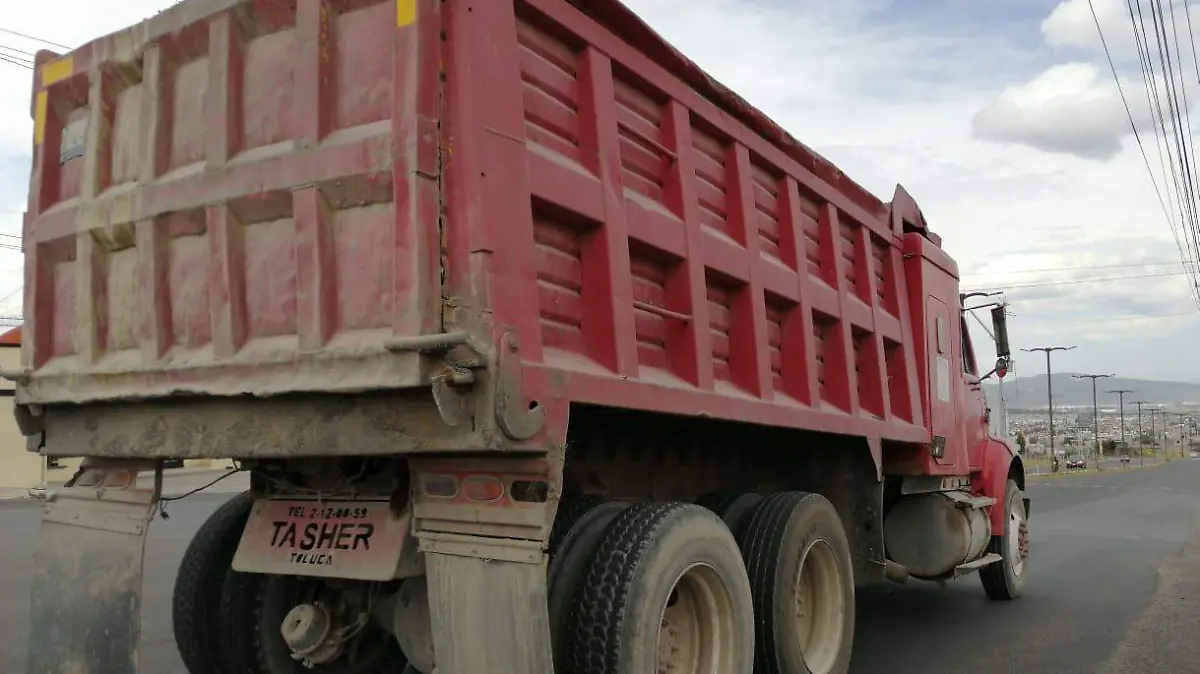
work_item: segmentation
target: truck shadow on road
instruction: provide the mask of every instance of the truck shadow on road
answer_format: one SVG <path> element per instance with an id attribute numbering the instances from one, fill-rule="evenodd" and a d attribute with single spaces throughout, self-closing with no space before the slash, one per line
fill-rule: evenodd
<path id="1" fill-rule="evenodd" d="M 928 674 L 942 670 L 947 649 L 953 650 L 957 641 L 966 650 L 975 644 L 973 653 L 962 653 L 969 659 L 949 658 L 965 665 L 979 655 L 977 640 L 963 633 L 963 625 L 971 624 L 984 633 L 993 628 L 987 622 L 1005 622 L 1004 613 L 1013 613 L 1021 601 L 1005 606 L 988 600 L 977 582 L 968 577 L 939 588 L 936 584 L 911 581 L 903 586 L 892 584 L 858 588 L 856 595 L 857 621 L 851 674 Z M 950 645 L 943 642 L 945 637 L 950 637 Z"/>

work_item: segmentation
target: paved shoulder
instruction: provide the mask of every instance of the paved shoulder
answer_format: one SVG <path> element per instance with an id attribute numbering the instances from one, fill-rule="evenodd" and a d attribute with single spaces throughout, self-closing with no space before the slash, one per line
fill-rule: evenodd
<path id="1" fill-rule="evenodd" d="M 1197 634 L 1200 623 L 1200 507 L 1192 511 L 1191 526 L 1192 536 L 1189 545 L 1179 554 L 1170 558 L 1159 570 L 1157 592 L 1140 618 L 1128 632 L 1102 670 L 1100 674 L 1141 674 L 1147 672 L 1200 672 L 1200 639 Z"/>

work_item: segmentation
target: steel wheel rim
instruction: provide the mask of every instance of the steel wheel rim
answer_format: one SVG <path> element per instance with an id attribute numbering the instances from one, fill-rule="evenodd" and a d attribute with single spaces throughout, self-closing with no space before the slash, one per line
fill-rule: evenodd
<path id="1" fill-rule="evenodd" d="M 732 645 L 737 629 L 732 596 L 723 578 L 710 565 L 698 563 L 688 567 L 678 576 L 660 613 L 659 629 L 655 646 L 656 659 L 655 670 L 656 674 L 690 674 L 727 672 L 736 670 L 735 651 Z"/>
<path id="2" fill-rule="evenodd" d="M 1020 577 L 1024 570 L 1026 553 L 1021 549 L 1027 546 L 1027 541 L 1022 540 L 1027 534 L 1023 507 L 1019 499 L 1013 499 L 1008 511 L 1008 529 L 1006 533 L 1006 554 L 1012 572 L 1015 577 Z"/>
<path id="3" fill-rule="evenodd" d="M 794 613 L 801 653 L 811 674 L 825 674 L 831 671 L 836 663 L 842 641 L 847 607 L 842 588 L 845 580 L 834 548 L 823 538 L 810 543 L 803 553 L 793 583 L 793 595 L 796 599 Z"/>

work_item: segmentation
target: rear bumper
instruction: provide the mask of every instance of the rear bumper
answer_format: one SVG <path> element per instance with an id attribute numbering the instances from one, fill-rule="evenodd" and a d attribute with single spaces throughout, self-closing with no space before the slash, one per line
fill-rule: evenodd
<path id="1" fill-rule="evenodd" d="M 405 390 L 351 395 L 313 394 L 268 398 L 168 398 L 164 400 L 83 405 L 48 405 L 38 423 L 45 429 L 45 442 L 39 451 L 49 456 L 87 456 L 113 458 L 291 458 L 305 456 L 355 456 L 493 449 L 498 441 L 470 423 L 450 427 L 442 420 L 429 386 Z M 31 438 L 31 449 L 36 449 L 41 435 Z"/>
<path id="2" fill-rule="evenodd" d="M 373 390 L 409 388 L 429 384 L 429 362 L 418 351 L 396 352 L 387 350 L 382 340 L 377 344 L 345 344 L 309 354 L 298 352 L 294 338 L 268 338 L 248 345 L 233 358 L 214 362 L 208 353 L 184 354 L 159 367 L 142 366 L 141 352 L 117 353 L 93 365 L 83 366 L 75 356 L 56 359 L 19 384 L 15 395 L 17 404 L 82 404 L 98 402 L 144 400 L 184 395 L 215 396 L 266 396 L 312 392 L 347 393 Z"/>

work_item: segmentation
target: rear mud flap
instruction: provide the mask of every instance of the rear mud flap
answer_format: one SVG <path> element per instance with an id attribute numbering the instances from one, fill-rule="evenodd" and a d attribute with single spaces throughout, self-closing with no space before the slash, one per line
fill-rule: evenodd
<path id="1" fill-rule="evenodd" d="M 550 643 L 545 558 L 539 547 L 510 540 L 504 545 L 490 546 L 485 539 L 463 537 L 463 543 L 424 539 L 436 673 L 441 674 L 472 674 L 484 672 L 519 672 L 523 674 L 554 674 Z"/>
<path id="2" fill-rule="evenodd" d="M 137 674 L 141 629 L 142 578 L 146 537 L 161 489 L 162 469 L 155 469 L 155 461 L 101 460 L 86 459 L 74 477 L 63 488 L 47 495 L 38 543 L 31 602 L 28 674 Z M 138 473 L 147 470 L 155 470 L 154 488 L 137 488 Z"/>

